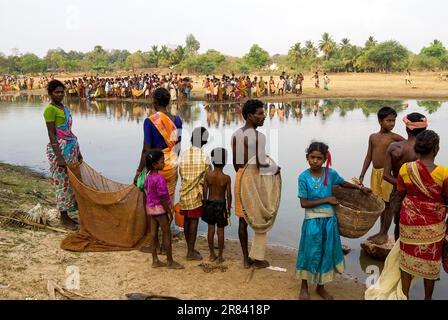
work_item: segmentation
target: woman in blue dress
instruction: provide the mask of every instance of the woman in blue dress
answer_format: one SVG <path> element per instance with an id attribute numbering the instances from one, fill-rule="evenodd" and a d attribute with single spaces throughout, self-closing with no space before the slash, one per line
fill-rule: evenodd
<path id="1" fill-rule="evenodd" d="M 330 168 L 331 158 L 328 145 L 321 142 L 313 142 L 307 150 L 306 155 L 310 168 L 301 173 L 298 180 L 299 190 L 298 194 L 302 208 L 305 208 L 305 219 L 303 223 L 296 268 L 296 277 L 302 281 L 299 299 L 309 300 L 308 283 L 317 285 L 316 291 L 323 299 L 332 300 L 332 296 L 325 290 L 324 285 L 333 280 L 335 272 L 342 273 L 345 268 L 343 253 L 334 206 L 338 204 L 338 200 L 332 195 L 332 186 L 337 185 L 348 188 L 359 189 L 366 193 L 371 192 L 368 188 L 346 182 L 336 171 Z M 326 161 L 327 165 L 323 166 Z"/>

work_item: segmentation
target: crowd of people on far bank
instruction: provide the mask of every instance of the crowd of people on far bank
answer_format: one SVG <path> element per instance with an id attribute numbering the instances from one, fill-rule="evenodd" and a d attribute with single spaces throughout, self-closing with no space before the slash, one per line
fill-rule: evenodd
<path id="1" fill-rule="evenodd" d="M 327 144 L 313 141 L 305 151 L 309 167 L 298 176 L 298 196 L 301 207 L 306 209 L 300 240 L 295 275 L 301 282 L 299 298 L 309 299 L 309 284 L 314 284 L 319 295 L 325 299 L 334 299 L 324 286 L 334 279 L 335 274 L 344 272 L 345 266 L 335 209 L 339 202 L 333 194 L 332 186 L 337 185 L 351 189 L 357 189 L 367 194 L 373 192 L 386 203 L 386 209 L 381 218 L 381 232 L 370 239 L 378 243 L 383 243 L 393 217 L 396 225 L 396 246 L 387 259 L 395 259 L 396 264 L 386 261 L 382 276 L 385 281 L 367 290 L 366 298 L 408 298 L 412 278 L 424 278 L 425 298 L 431 299 L 435 283 L 439 277 L 442 261 L 448 273 L 448 239 L 445 235 L 448 198 L 448 168 L 433 163 L 440 149 L 440 137 L 433 131 L 427 129 L 428 123 L 426 116 L 415 112 L 405 116 L 403 120 L 408 135 L 407 139 L 392 132 L 397 116 L 396 110 L 385 106 L 378 111 L 379 131 L 369 137 L 369 147 L 358 184 L 346 182 L 331 166 L 331 153 Z M 273 177 L 280 175 L 280 167 L 268 163 L 266 152 L 266 137 L 257 129 L 263 126 L 266 116 L 264 102 L 254 99 L 246 101 L 241 111 L 246 124 L 234 132 L 231 140 L 232 160 L 236 175 L 232 197 L 230 177 L 222 172 L 227 160 L 226 148 L 216 148 L 209 156 L 201 149 L 208 141 L 207 128 L 198 127 L 193 130 L 190 148 L 180 153 L 182 119 L 167 111 L 171 96 L 167 89 L 159 88 L 152 93 L 156 111 L 144 121 L 144 142 L 139 164 L 133 182 L 144 191 L 148 226 L 151 235 L 150 240 L 141 250 L 152 254 L 152 268 L 184 269 L 183 265 L 173 259 L 170 225 L 175 213 L 174 200 L 177 181 L 180 174 L 179 211 L 185 220 L 184 229 L 187 245 L 186 260 L 203 260 L 195 245 L 199 218 L 208 223 L 208 238 L 211 261 L 223 262 L 224 235 L 233 201 L 236 215 L 239 219 L 239 238 L 242 250 L 244 267 L 268 268 L 269 262 L 263 259 L 265 246 L 259 247 L 253 252 L 256 236 L 249 254 L 247 227 L 252 225 L 242 207 L 243 196 L 241 183 L 243 171 L 251 158 L 256 158 L 256 166 L 261 175 L 265 167 Z M 65 85 L 58 81 L 51 81 L 47 87 L 51 102 L 44 112 L 50 142 L 47 146 L 47 153 L 56 190 L 57 205 L 64 225 L 76 229 L 76 223 L 66 214 L 77 206 L 74 193 L 70 186 L 65 167 L 83 160 L 78 142 L 71 130 L 70 109 L 63 104 Z M 163 232 L 163 245 L 166 255 L 166 262 L 159 260 L 158 228 Z M 364 176 L 371 163 L 373 167 L 370 190 L 363 185 Z M 215 230 L 218 234 L 219 254 L 215 255 L 214 238 Z M 391 289 L 400 295 L 386 296 L 384 292 Z"/>
<path id="2" fill-rule="evenodd" d="M 283 72 L 277 82 L 273 76 L 269 76 L 269 81 L 255 75 L 252 79 L 249 75 L 243 76 L 236 76 L 233 74 L 230 76 L 224 75 L 220 78 L 213 76 L 206 75 L 202 85 L 205 91 L 205 97 L 207 101 L 239 101 L 245 98 L 257 98 L 277 95 L 282 96 L 286 94 L 294 94 L 298 96 L 303 93 L 303 85 L 305 78 L 302 72 L 291 76 Z M 310 80 L 314 80 L 314 84 L 315 88 L 320 88 L 320 78 L 317 70 Z M 326 72 L 324 72 L 323 79 L 323 88 L 329 91 L 329 84 L 330 80 Z"/>
<path id="3" fill-rule="evenodd" d="M 38 78 L 37 81 L 32 77 L 26 77 L 20 78 L 16 76 L 10 75 L 3 75 L 0 79 L 0 93 L 4 93 L 14 91 L 22 91 L 38 89 L 46 89 L 47 85 L 50 80 L 54 79 L 53 74 L 49 77 L 43 76 Z"/>
<path id="4" fill-rule="evenodd" d="M 112 98 L 150 98 L 157 88 L 164 88 L 168 90 L 172 101 L 183 100 L 190 100 L 192 96 L 193 82 L 192 78 L 181 74 L 175 74 L 171 72 L 166 74 L 145 73 L 113 77 L 85 76 L 64 80 L 68 96 L 83 99 Z M 303 91 L 303 84 L 305 80 L 303 73 L 299 73 L 291 76 L 284 72 L 278 77 L 271 76 L 265 79 L 261 76 L 251 76 L 245 75 L 237 76 L 233 74 L 229 76 L 225 74 L 220 77 L 206 75 L 202 83 L 202 87 L 205 92 L 205 101 L 240 101 L 246 99 L 289 94 L 301 95 Z M 41 77 L 36 85 L 34 78 L 27 78 L 19 79 L 13 76 L 3 76 L 1 83 L 1 92 L 22 91 L 46 88 L 48 81 L 54 80 L 54 74 L 49 77 Z M 315 88 L 320 88 L 320 75 L 316 71 L 311 78 L 314 82 Z M 330 79 L 324 72 L 323 77 L 323 88 L 328 91 Z"/>

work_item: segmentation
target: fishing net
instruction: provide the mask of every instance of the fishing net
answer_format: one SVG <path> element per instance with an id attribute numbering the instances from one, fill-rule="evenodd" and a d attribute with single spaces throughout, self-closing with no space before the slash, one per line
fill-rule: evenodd
<path id="1" fill-rule="evenodd" d="M 133 185 L 122 184 L 111 180 L 103 176 L 84 162 L 68 168 L 68 175 L 78 203 L 80 222 L 80 228 L 78 232 L 71 234 L 64 239 L 61 244 L 62 249 L 73 251 L 107 251 L 130 250 L 139 248 L 146 239 L 147 234 L 143 192 Z"/>
<path id="2" fill-rule="evenodd" d="M 238 196 L 240 199 L 245 219 L 255 232 L 249 255 L 252 259 L 260 260 L 264 260 L 267 233 L 273 226 L 279 208 L 281 195 L 281 174 L 275 175 L 278 167 L 272 159 L 268 157 L 269 164 L 269 168 L 264 168 L 258 169 L 254 157 L 248 163 L 243 170 L 240 180 L 240 187 Z"/>

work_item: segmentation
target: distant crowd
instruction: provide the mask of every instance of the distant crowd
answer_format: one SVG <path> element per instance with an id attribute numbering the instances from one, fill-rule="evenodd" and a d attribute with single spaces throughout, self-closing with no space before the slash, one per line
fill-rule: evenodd
<path id="1" fill-rule="evenodd" d="M 190 100 L 192 96 L 193 82 L 192 78 L 179 74 L 175 74 L 169 73 L 160 75 L 155 73 L 137 74 L 112 77 L 89 76 L 85 75 L 63 81 L 66 87 L 68 96 L 83 99 L 110 98 L 150 98 L 157 88 L 164 88 L 169 91 L 172 101 L 183 100 Z M 292 94 L 301 95 L 303 91 L 304 75 L 300 73 L 293 75 L 288 75 L 283 71 L 279 77 L 270 76 L 265 79 L 261 76 L 250 77 L 246 75 L 237 76 L 233 74 L 229 76 L 225 74 L 220 77 L 206 75 L 201 84 L 205 92 L 205 101 L 240 101 L 244 99 L 255 98 L 278 95 Z M 41 77 L 37 80 L 31 77 L 25 78 L 19 78 L 9 75 L 4 75 L 1 79 L 0 93 L 38 89 L 45 89 L 49 81 L 54 79 L 53 75 Z M 320 88 L 320 78 L 317 71 L 311 78 L 314 82 L 315 88 Z M 323 78 L 323 88 L 328 90 L 329 78 L 325 72 Z"/>
<path id="2" fill-rule="evenodd" d="M 49 78 L 45 76 L 40 78 L 36 80 L 32 77 L 19 78 L 15 76 L 11 75 L 3 75 L 0 79 L 0 92 L 20 91 L 25 90 L 42 89 L 46 88 L 47 85 L 50 80 L 54 79 L 53 75 Z"/>

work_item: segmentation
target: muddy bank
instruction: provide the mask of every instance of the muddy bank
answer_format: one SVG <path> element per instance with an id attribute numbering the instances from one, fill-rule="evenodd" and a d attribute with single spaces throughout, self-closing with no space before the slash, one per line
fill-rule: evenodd
<path id="1" fill-rule="evenodd" d="M 20 228 L 1 225 L 0 230 L 0 299 L 50 299 L 46 283 L 50 280 L 64 287 L 67 277 L 67 268 L 78 267 L 80 275 L 79 290 L 72 291 L 90 299 L 126 299 L 126 294 L 136 292 L 176 297 L 182 299 L 298 299 L 299 283 L 294 276 L 297 251 L 279 246 L 269 246 L 267 250 L 267 258 L 273 266 L 285 268 L 286 272 L 266 270 L 243 269 L 239 241 L 227 240 L 224 252 L 225 261 L 221 266 L 207 261 L 208 247 L 205 237 L 198 237 L 197 248 L 205 258 L 202 262 L 192 262 L 185 259 L 186 246 L 181 234 L 176 236 L 173 243 L 173 252 L 175 259 L 185 265 L 185 270 L 152 269 L 150 255 L 139 251 L 96 253 L 75 253 L 62 250 L 59 246 L 66 234 L 49 230 Z M 0 215 L 6 215 L 19 208 L 31 208 L 38 204 L 50 211 L 54 207 L 51 181 L 40 174 L 35 173 L 28 169 L 0 163 Z M 365 286 L 342 274 L 328 286 L 328 290 L 337 299 L 363 299 Z M 59 228 L 57 217 L 53 217 L 49 224 Z M 68 299 L 57 292 L 56 299 Z M 312 292 L 312 299 L 320 298 Z"/>

